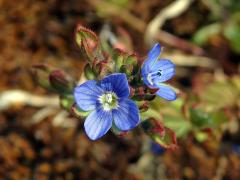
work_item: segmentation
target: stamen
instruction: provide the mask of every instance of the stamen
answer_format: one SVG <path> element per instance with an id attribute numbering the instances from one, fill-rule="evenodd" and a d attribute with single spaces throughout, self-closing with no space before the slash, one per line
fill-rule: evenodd
<path id="1" fill-rule="evenodd" d="M 161 76 L 162 74 L 162 70 L 160 68 L 157 73 L 158 76 Z"/>
<path id="2" fill-rule="evenodd" d="M 104 110 L 108 111 L 114 109 L 118 107 L 118 99 L 117 95 L 113 92 L 107 92 L 103 94 L 102 94 L 98 99 L 100 103 L 101 103 Z"/>
<path id="3" fill-rule="evenodd" d="M 147 79 L 150 84 L 153 85 L 153 80 L 154 76 L 161 76 L 162 74 L 162 70 L 160 69 L 156 72 L 150 73 L 147 75 Z"/>
<path id="4" fill-rule="evenodd" d="M 106 94 L 106 98 L 105 96 L 106 100 L 106 102 L 109 103 L 111 103 L 113 99 L 112 96 L 114 95 L 110 94 Z"/>
<path id="5" fill-rule="evenodd" d="M 152 73 L 149 73 L 147 76 L 147 79 L 151 86 L 152 84 L 153 86 Z"/>

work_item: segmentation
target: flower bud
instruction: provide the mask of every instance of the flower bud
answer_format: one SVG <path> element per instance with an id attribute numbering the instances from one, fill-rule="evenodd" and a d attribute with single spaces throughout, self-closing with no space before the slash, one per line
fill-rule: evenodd
<path id="1" fill-rule="evenodd" d="M 46 89 L 50 90 L 54 90 L 53 89 L 49 81 L 49 77 L 50 73 L 52 70 L 50 67 L 44 64 L 38 64 L 33 66 L 34 70 L 33 73 L 34 77 L 39 85 Z"/>
<path id="2" fill-rule="evenodd" d="M 62 94 L 63 93 L 71 94 L 75 85 L 74 81 L 62 71 L 60 70 L 54 70 L 50 73 L 49 78 L 49 80 L 53 88 L 58 92 Z"/>
<path id="3" fill-rule="evenodd" d="M 113 58 L 114 62 L 115 60 L 115 66 L 114 68 L 116 72 L 126 73 L 128 77 L 136 74 L 137 73 L 139 69 L 138 65 L 137 58 L 134 54 L 130 55 L 127 53 L 119 49 L 115 49 L 114 51 Z"/>

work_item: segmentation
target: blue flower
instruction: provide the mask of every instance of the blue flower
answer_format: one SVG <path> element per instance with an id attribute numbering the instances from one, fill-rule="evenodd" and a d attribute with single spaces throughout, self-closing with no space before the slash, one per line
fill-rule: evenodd
<path id="1" fill-rule="evenodd" d="M 151 151 L 155 154 L 159 154 L 160 155 L 164 153 L 165 151 L 165 149 L 158 144 L 154 142 L 151 142 Z"/>
<path id="2" fill-rule="evenodd" d="M 76 103 L 78 107 L 84 111 L 92 111 L 86 119 L 84 123 L 84 127 L 86 133 L 90 139 L 94 140 L 98 139 L 107 133 L 107 132 L 111 127 L 113 122 L 117 128 L 122 131 L 127 131 L 137 126 L 140 121 L 139 110 L 137 106 L 133 101 L 129 99 L 130 91 L 126 75 L 122 73 L 116 73 L 107 76 L 100 81 L 90 80 L 82 84 L 74 89 L 74 98 Z"/>
<path id="3" fill-rule="evenodd" d="M 175 66 L 171 61 L 166 59 L 162 59 L 158 60 L 159 57 L 161 52 L 161 47 L 159 44 L 155 44 L 154 46 L 148 54 L 148 57 L 143 64 L 141 71 L 144 83 L 150 88 L 156 88 L 160 89 L 155 93 L 159 96 L 167 100 L 171 101 L 176 99 L 177 97 L 175 92 L 171 87 L 166 84 L 162 83 L 170 79 L 174 76 L 175 72 Z"/>

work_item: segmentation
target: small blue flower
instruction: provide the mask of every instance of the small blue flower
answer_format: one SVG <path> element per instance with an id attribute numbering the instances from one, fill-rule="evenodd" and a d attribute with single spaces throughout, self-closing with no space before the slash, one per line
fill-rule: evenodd
<path id="1" fill-rule="evenodd" d="M 75 102 L 79 108 L 85 111 L 92 111 L 85 121 L 84 126 L 86 133 L 90 139 L 94 140 L 98 139 L 107 133 L 107 132 L 111 127 L 113 122 L 119 130 L 123 131 L 127 131 L 137 126 L 140 121 L 139 110 L 137 106 L 133 101 L 129 99 L 130 91 L 126 75 L 122 73 L 116 73 L 107 76 L 100 81 L 90 80 L 86 82 L 75 88 L 74 93 Z"/>
<path id="2" fill-rule="evenodd" d="M 171 101 L 176 99 L 177 97 L 175 92 L 171 87 L 166 84 L 162 83 L 170 79 L 174 76 L 175 72 L 175 66 L 171 61 L 166 59 L 162 59 L 158 60 L 159 57 L 161 52 L 161 47 L 159 44 L 155 44 L 154 46 L 148 54 L 148 58 L 145 61 L 142 67 L 141 72 L 143 79 L 144 83 L 149 87 L 152 88 L 156 88 L 160 89 L 155 93 L 159 96 L 167 100 Z"/>
<path id="3" fill-rule="evenodd" d="M 151 151 L 155 154 L 161 155 L 162 154 L 165 152 L 165 149 L 158 144 L 154 142 L 151 142 Z"/>
<path id="4" fill-rule="evenodd" d="M 233 142 L 232 147 L 233 152 L 237 154 L 238 155 L 240 155 L 240 145 L 236 143 L 234 143 Z"/>

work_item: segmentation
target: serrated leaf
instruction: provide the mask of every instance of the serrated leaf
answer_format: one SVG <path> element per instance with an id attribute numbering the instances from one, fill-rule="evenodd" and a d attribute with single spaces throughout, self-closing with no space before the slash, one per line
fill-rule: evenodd
<path id="1" fill-rule="evenodd" d="M 99 40 L 96 34 L 92 31 L 91 30 L 84 27 L 80 25 L 78 25 L 76 31 L 76 40 L 77 44 L 81 47 L 85 46 L 89 46 L 88 48 L 92 49 L 91 48 L 91 47 L 98 46 Z"/>

